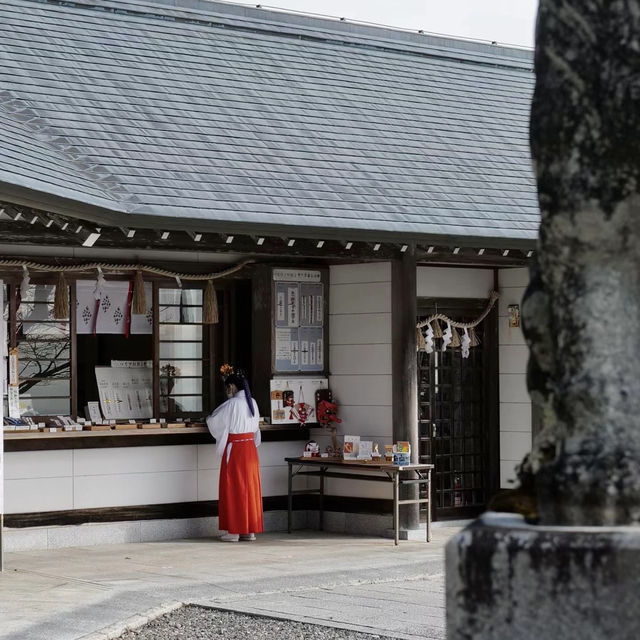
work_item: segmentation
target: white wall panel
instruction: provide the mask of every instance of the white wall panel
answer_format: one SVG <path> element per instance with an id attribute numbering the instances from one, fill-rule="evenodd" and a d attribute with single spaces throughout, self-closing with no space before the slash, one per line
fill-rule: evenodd
<path id="1" fill-rule="evenodd" d="M 391 282 L 391 262 L 385 262 L 373 263 L 369 262 L 364 263 L 345 265 L 341 265 L 331 268 L 331 285 L 346 284 L 353 283 L 358 284 L 374 282 Z"/>
<path id="2" fill-rule="evenodd" d="M 499 345 L 499 371 L 503 374 L 526 374 L 529 352 L 527 347 L 522 345 Z"/>
<path id="3" fill-rule="evenodd" d="M 500 459 L 507 461 L 515 461 L 520 462 L 523 458 L 531 449 L 531 434 L 526 432 L 514 432 L 504 431 L 501 433 L 500 446 Z"/>
<path id="4" fill-rule="evenodd" d="M 288 481 L 287 477 L 288 469 L 287 465 L 279 467 L 272 466 L 270 467 L 261 467 L 261 479 L 263 496 L 270 496 L 287 495 L 288 485 L 287 486 Z M 306 482 L 306 478 L 302 481 Z"/>
<path id="5" fill-rule="evenodd" d="M 286 467 L 284 460 L 285 457 L 295 457 L 301 455 L 305 442 L 301 440 L 293 441 L 271 442 L 262 443 L 258 449 L 261 467 L 275 467 L 282 466 Z"/>
<path id="6" fill-rule="evenodd" d="M 339 406 L 339 416 L 343 421 L 338 428 L 339 440 L 345 434 L 352 434 L 378 442 L 380 446 L 392 442 L 391 307 L 391 263 L 331 266 L 330 274 L 330 387 Z M 375 483 L 345 481 L 329 483 L 326 492 L 341 495 L 377 498 L 380 487 Z M 315 428 L 312 432 L 324 448 L 330 440 L 328 433 Z"/>
<path id="7" fill-rule="evenodd" d="M 500 461 L 500 484 L 501 488 L 514 488 L 517 484 L 516 478 L 516 474 L 515 470 L 518 463 L 514 461 Z"/>
<path id="8" fill-rule="evenodd" d="M 25 513 L 32 512 L 66 510 L 74 508 L 73 501 L 73 481 L 70 477 L 51 477 L 44 479 L 21 479 L 5 480 L 5 505 L 6 513 Z"/>
<path id="9" fill-rule="evenodd" d="M 391 333 L 391 312 L 370 314 L 336 315 L 330 315 L 330 328 L 331 344 L 335 347 L 342 345 L 362 345 L 389 344 Z"/>
<path id="10" fill-rule="evenodd" d="M 499 378 L 500 390 L 500 402 L 508 402 L 525 403 L 530 401 L 526 384 L 526 374 L 500 374 Z"/>
<path id="11" fill-rule="evenodd" d="M 331 285 L 330 294 L 330 314 L 357 314 L 386 313 L 390 311 L 391 282 L 377 282 L 375 283 Z"/>
<path id="12" fill-rule="evenodd" d="M 72 450 L 54 450 L 52 451 L 37 451 L 11 452 L 5 453 L 5 479 L 41 478 L 64 477 L 71 477 L 73 473 Z"/>
<path id="13" fill-rule="evenodd" d="M 527 402 L 521 403 L 500 403 L 500 420 L 501 430 L 506 431 L 522 431 L 531 434 L 532 430 L 532 417 L 531 404 Z"/>
<path id="14" fill-rule="evenodd" d="M 358 376 L 352 375 L 338 375 L 330 377 L 330 386 L 334 397 L 340 405 L 359 406 L 392 406 L 391 375 L 371 375 L 363 374 Z"/>
<path id="15" fill-rule="evenodd" d="M 390 426 L 392 421 L 392 409 L 391 404 L 381 406 L 343 405 L 339 406 L 339 417 L 343 420 L 339 427 L 339 433 L 357 433 L 357 430 L 366 426 L 366 430 L 371 434 L 375 434 L 381 437 L 387 434 L 390 439 L 392 435 Z"/>
<path id="16" fill-rule="evenodd" d="M 363 345 L 339 345 L 330 347 L 330 355 L 331 371 L 333 375 L 343 375 L 347 374 L 360 375 L 365 371 L 367 375 L 382 374 L 391 375 L 391 344 Z"/>
<path id="17" fill-rule="evenodd" d="M 219 470 L 220 466 L 220 459 L 216 452 L 216 444 L 204 444 L 202 445 L 197 445 L 197 468 L 209 470 L 212 469 Z"/>
<path id="18" fill-rule="evenodd" d="M 487 298 L 494 285 L 493 269 L 452 268 L 447 267 L 417 267 L 417 297 L 471 298 Z"/>
<path id="19" fill-rule="evenodd" d="M 498 276 L 498 280 L 500 289 L 518 287 L 523 288 L 527 286 L 529 282 L 529 272 L 528 268 L 513 268 L 511 269 L 500 269 Z"/>
<path id="20" fill-rule="evenodd" d="M 79 509 L 100 507 L 156 504 L 195 501 L 197 497 L 197 473 L 195 469 L 190 471 L 158 472 L 76 476 L 73 481 L 74 485 L 74 508 Z"/>
<path id="21" fill-rule="evenodd" d="M 219 493 L 219 470 L 209 469 L 199 469 L 197 473 L 197 498 L 199 501 L 212 500 L 218 500 Z"/>
<path id="22" fill-rule="evenodd" d="M 531 448 L 532 419 L 530 398 L 526 386 L 526 374 L 528 358 L 528 350 L 520 327 L 514 328 L 509 327 L 508 314 L 508 306 L 512 304 L 521 305 L 524 292 L 528 283 L 528 268 L 504 269 L 499 271 L 500 299 L 498 303 L 499 327 L 500 440 L 501 475 L 501 487 L 510 488 L 515 486 L 507 481 L 515 477 L 513 469 Z"/>
<path id="23" fill-rule="evenodd" d="M 197 466 L 197 454 L 196 445 L 178 445 L 174 446 L 124 447 L 97 449 L 78 449 L 74 451 L 74 466 L 76 475 L 80 476 L 128 473 L 177 471 L 194 470 Z"/>

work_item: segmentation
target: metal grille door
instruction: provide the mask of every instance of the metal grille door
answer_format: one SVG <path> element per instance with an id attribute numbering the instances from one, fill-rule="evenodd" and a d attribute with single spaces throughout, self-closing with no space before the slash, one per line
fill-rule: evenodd
<path id="1" fill-rule="evenodd" d="M 485 392 L 486 386 L 485 348 L 483 344 L 483 331 L 480 325 L 478 333 L 482 345 L 471 348 L 469 358 L 463 359 L 459 348 L 436 351 L 430 354 L 418 352 L 418 388 L 420 443 L 420 462 L 433 463 L 435 467 L 432 493 L 434 518 L 468 517 L 484 510 L 488 497 L 488 430 L 486 424 Z M 460 311 L 449 315 L 460 319 Z M 437 339 L 436 348 L 441 344 Z"/>

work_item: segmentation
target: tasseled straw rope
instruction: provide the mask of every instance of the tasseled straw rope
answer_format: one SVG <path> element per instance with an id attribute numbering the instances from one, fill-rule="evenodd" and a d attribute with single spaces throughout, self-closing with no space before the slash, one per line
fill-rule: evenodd
<path id="1" fill-rule="evenodd" d="M 132 271 L 136 272 L 132 305 L 132 313 L 137 314 L 144 314 L 146 310 L 146 302 L 142 276 L 143 272 L 188 281 L 208 281 L 205 289 L 203 319 L 204 323 L 216 323 L 218 319 L 217 301 L 212 281 L 236 273 L 254 260 L 245 260 L 234 266 L 216 273 L 196 274 L 176 272 L 148 265 L 131 264 L 119 265 L 101 262 L 95 262 L 76 265 L 52 265 L 29 261 L 9 259 L 0 259 L 0 269 L 6 267 L 25 267 L 33 271 L 51 272 L 58 273 L 54 302 L 54 319 L 64 319 L 69 317 L 69 303 L 68 288 L 64 276 L 64 272 L 81 272 L 101 269 L 108 272 L 117 273 Z"/>
<path id="2" fill-rule="evenodd" d="M 65 319 L 69 317 L 69 298 L 68 287 L 64 275 L 61 271 L 58 275 L 57 281 L 55 289 L 54 300 L 53 315 L 54 319 Z"/>
<path id="3" fill-rule="evenodd" d="M 207 283 L 204 294 L 203 303 L 203 324 L 217 324 L 219 320 L 217 296 L 212 280 L 208 280 Z"/>
<path id="4" fill-rule="evenodd" d="M 133 291 L 133 298 L 131 308 L 132 314 L 143 315 L 146 313 L 146 297 L 142 273 L 139 269 L 135 275 Z"/>
<path id="5" fill-rule="evenodd" d="M 462 322 L 454 321 L 444 314 L 434 314 L 416 324 L 418 331 L 421 335 L 421 329 L 431 323 L 434 331 L 434 338 L 442 338 L 442 330 L 440 321 L 451 324 L 452 330 L 452 341 L 450 346 L 455 347 L 460 345 L 460 337 L 456 329 L 462 329 L 467 328 L 469 331 L 469 336 L 471 340 L 470 344 L 471 348 L 477 346 L 481 343 L 474 328 L 485 319 L 492 309 L 499 297 L 499 292 L 492 291 L 489 297 L 489 301 L 487 306 L 480 316 L 471 322 Z"/>

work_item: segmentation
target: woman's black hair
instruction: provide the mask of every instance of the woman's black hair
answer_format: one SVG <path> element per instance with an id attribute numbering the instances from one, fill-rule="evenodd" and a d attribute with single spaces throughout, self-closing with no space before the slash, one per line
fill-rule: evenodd
<path id="1" fill-rule="evenodd" d="M 231 374 L 225 378 L 224 382 L 225 386 L 233 384 L 239 390 L 244 390 L 247 404 L 253 418 L 255 415 L 255 410 L 247 378 L 241 370 L 240 371 Z"/>

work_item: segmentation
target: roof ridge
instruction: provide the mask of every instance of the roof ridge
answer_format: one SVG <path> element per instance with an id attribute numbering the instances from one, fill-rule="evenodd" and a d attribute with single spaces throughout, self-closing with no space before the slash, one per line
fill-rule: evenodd
<path id="1" fill-rule="evenodd" d="M 92 163 L 64 136 L 53 130 L 47 120 L 38 114 L 33 107 L 27 105 L 10 91 L 5 89 L 0 89 L 0 107 L 3 111 L 17 122 L 27 127 L 64 157 L 75 169 L 79 170 L 84 178 L 93 184 L 108 199 L 112 199 L 124 204 L 128 202 L 132 204 L 139 204 L 139 199 L 128 191 L 120 182 L 118 178 L 102 167 L 97 163 Z M 121 198 L 117 196 L 125 196 Z"/>
<path id="2" fill-rule="evenodd" d="M 142 16 L 162 20 L 173 20 L 180 23 L 234 29 L 250 32 L 259 32 L 305 40 L 305 39 L 346 46 L 359 46 L 384 51 L 458 60 L 474 64 L 533 70 L 532 51 L 517 47 L 429 33 L 422 30 L 411 31 L 377 25 L 361 24 L 344 20 L 333 20 L 329 17 L 315 17 L 304 14 L 270 10 L 259 5 L 253 6 L 207 0 L 26 0 L 40 4 L 112 13 L 116 15 Z"/>

